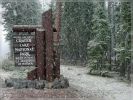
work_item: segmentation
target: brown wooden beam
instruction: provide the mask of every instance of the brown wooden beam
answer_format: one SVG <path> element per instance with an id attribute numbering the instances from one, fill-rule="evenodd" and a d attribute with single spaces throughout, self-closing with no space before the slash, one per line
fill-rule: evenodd
<path id="1" fill-rule="evenodd" d="M 45 59 L 45 31 L 42 29 L 37 29 L 36 32 L 36 58 L 37 72 L 37 79 L 41 80 L 45 80 L 46 76 L 46 73 L 45 62 L 46 64 Z"/>
<path id="2" fill-rule="evenodd" d="M 46 44 L 46 80 L 50 82 L 54 81 L 53 80 L 53 35 L 52 20 L 52 10 L 51 9 L 42 14 L 42 24 L 45 30 L 45 34 Z"/>
<path id="3" fill-rule="evenodd" d="M 35 32 L 37 28 L 42 28 L 42 25 L 14 25 L 12 29 L 14 33 L 15 32 Z M 57 32 L 55 27 L 54 29 L 53 27 L 53 31 L 56 32 Z"/>
<path id="4" fill-rule="evenodd" d="M 55 44 L 57 45 L 54 47 L 55 55 L 54 54 L 55 58 L 54 56 L 55 68 L 55 73 L 54 71 L 55 75 L 55 78 L 60 78 L 60 47 L 59 49 L 60 45 L 60 38 L 61 24 L 61 13 L 62 15 L 61 11 L 62 13 L 61 9 L 62 3 L 58 0 L 56 0 L 56 14 L 55 23 L 55 27 L 57 30 L 56 35 L 56 39 L 53 40 L 55 40 L 54 43 Z"/>
<path id="5" fill-rule="evenodd" d="M 36 28 L 41 28 L 43 26 L 39 25 L 14 25 L 12 29 L 14 33 L 15 32 L 35 32 L 36 30 Z"/>
<path id="6" fill-rule="evenodd" d="M 35 69 L 27 73 L 27 79 L 29 80 L 33 80 L 37 79 L 37 68 L 35 68 Z"/>

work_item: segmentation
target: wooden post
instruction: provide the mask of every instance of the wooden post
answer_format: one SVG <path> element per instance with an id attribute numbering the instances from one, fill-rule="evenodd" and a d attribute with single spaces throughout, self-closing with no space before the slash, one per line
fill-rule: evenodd
<path id="1" fill-rule="evenodd" d="M 46 76 L 45 62 L 46 64 L 45 59 L 45 33 L 44 29 L 41 29 L 37 28 L 36 33 L 36 58 L 37 72 L 37 79 L 41 80 L 39 79 L 44 80 Z"/>
<path id="2" fill-rule="evenodd" d="M 59 49 L 60 45 L 60 37 L 61 23 L 61 9 L 62 3 L 61 2 L 57 0 L 56 3 L 56 14 L 55 23 L 55 27 L 57 31 L 56 35 L 57 33 L 57 37 L 55 41 L 56 41 L 56 44 L 54 48 L 55 54 L 55 59 L 54 57 L 55 62 L 54 60 L 55 64 L 55 76 L 56 78 L 60 78 L 60 47 Z"/>
<path id="3" fill-rule="evenodd" d="M 43 12 L 42 19 L 42 23 L 44 30 L 45 28 L 45 32 L 46 46 L 46 80 L 50 82 L 54 81 L 53 80 L 53 35 L 52 20 L 52 10 L 51 9 L 49 10 L 44 13 Z"/>

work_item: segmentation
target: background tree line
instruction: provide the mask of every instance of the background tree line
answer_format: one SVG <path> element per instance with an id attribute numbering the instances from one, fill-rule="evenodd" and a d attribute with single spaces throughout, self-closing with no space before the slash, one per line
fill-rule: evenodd
<path id="1" fill-rule="evenodd" d="M 124 77 L 126 76 L 128 80 L 130 80 L 131 66 L 131 3 L 129 2 L 125 2 L 117 1 L 119 2 L 114 2 L 111 0 L 104 1 L 102 2 L 96 2 L 92 1 L 88 2 L 66 2 L 63 4 L 62 19 L 61 36 L 62 34 L 62 43 L 63 47 L 61 48 L 62 50 L 62 58 L 71 63 L 75 64 L 79 63 L 86 64 L 91 68 L 90 72 L 95 71 L 93 70 L 100 71 L 114 71 L 119 72 L 120 76 Z"/>

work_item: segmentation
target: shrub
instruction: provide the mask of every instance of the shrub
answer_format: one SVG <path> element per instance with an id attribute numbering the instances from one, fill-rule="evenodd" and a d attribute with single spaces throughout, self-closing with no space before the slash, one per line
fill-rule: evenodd
<path id="1" fill-rule="evenodd" d="M 13 61 L 9 60 L 10 59 L 7 59 L 3 60 L 1 64 L 1 68 L 7 71 L 13 71 L 15 67 Z"/>

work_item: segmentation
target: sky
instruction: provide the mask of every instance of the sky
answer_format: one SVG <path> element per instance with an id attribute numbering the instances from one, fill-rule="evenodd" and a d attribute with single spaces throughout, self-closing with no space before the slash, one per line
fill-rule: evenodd
<path id="1" fill-rule="evenodd" d="M 43 10 L 45 5 L 45 10 L 48 10 L 49 8 L 49 6 L 48 6 L 51 2 L 51 0 L 38 0 L 40 1 L 42 5 L 42 8 Z"/>
<path id="2" fill-rule="evenodd" d="M 2 24 L 3 21 L 2 16 L 2 12 L 4 11 L 1 6 L 0 4 L 0 62 L 1 60 L 6 58 L 9 51 L 9 44 L 8 46 L 9 43 L 5 40 L 6 32 L 5 30 L 4 32 L 4 26 Z"/>

